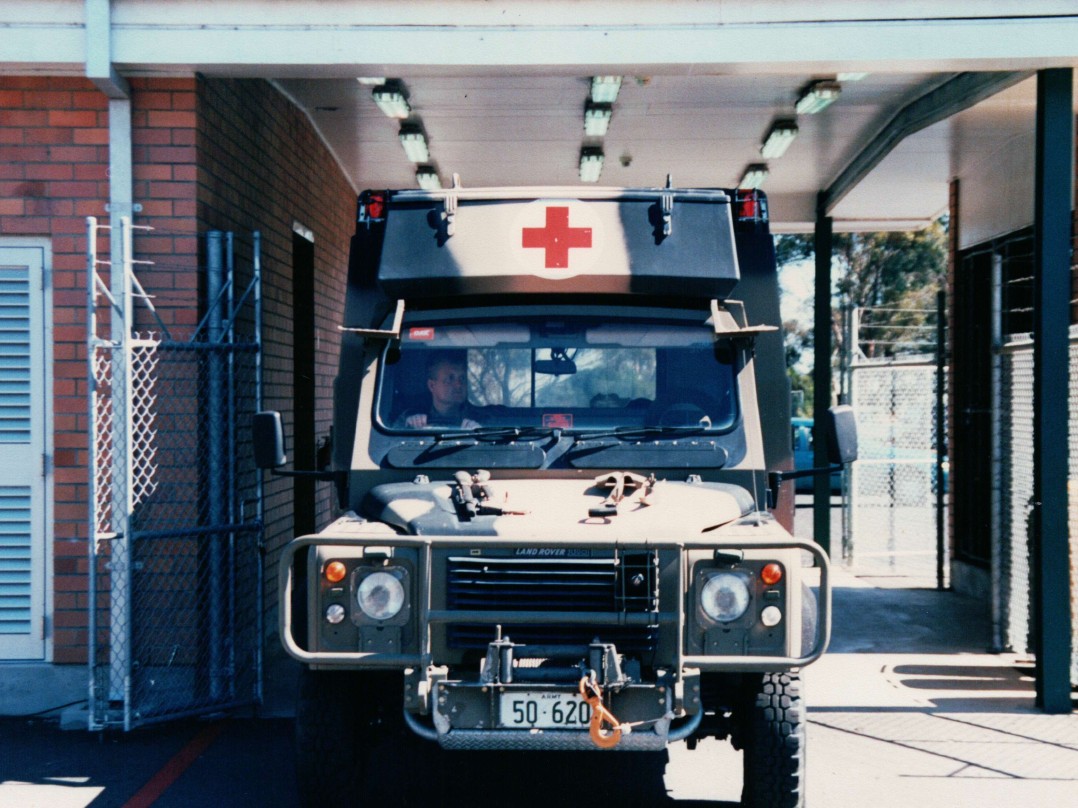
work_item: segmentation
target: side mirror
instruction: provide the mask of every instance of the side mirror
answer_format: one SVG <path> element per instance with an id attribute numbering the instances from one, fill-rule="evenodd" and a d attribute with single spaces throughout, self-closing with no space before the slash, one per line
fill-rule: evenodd
<path id="1" fill-rule="evenodd" d="M 255 462 L 257 468 L 267 470 L 278 468 L 287 462 L 284 444 L 284 434 L 280 412 L 274 411 L 264 411 L 254 414 L 253 419 L 253 437 Z"/>
<path id="2" fill-rule="evenodd" d="M 828 462 L 834 465 L 844 465 L 856 460 L 858 455 L 857 425 L 853 408 L 848 405 L 839 405 L 828 409 L 827 450 Z"/>

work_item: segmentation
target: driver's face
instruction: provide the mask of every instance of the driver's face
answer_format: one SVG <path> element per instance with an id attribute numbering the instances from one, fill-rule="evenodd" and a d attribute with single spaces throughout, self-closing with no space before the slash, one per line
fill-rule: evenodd
<path id="1" fill-rule="evenodd" d="M 432 398 L 434 408 L 440 412 L 456 409 L 464 403 L 466 396 L 466 369 L 461 363 L 443 362 L 436 366 L 427 382 Z"/>

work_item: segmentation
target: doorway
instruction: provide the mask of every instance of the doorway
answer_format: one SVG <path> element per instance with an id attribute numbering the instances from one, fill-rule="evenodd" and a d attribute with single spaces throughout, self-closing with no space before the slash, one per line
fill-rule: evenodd
<path id="1" fill-rule="evenodd" d="M 46 353 L 47 304 L 44 279 L 48 245 L 6 240 L 0 244 L 0 454 L 5 460 L 0 466 L 0 660 L 45 660 L 45 619 L 49 585 L 47 576 L 49 527 L 47 493 L 51 475 L 47 461 L 49 392 Z"/>

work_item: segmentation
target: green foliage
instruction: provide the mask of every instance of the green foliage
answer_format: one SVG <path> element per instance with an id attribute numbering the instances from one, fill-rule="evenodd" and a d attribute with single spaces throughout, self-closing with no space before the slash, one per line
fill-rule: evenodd
<path id="1" fill-rule="evenodd" d="M 936 294 L 945 281 L 947 260 L 947 220 L 941 219 L 922 230 L 910 232 L 862 233 L 840 233 L 833 236 L 832 343 L 839 352 L 844 347 L 840 308 L 844 306 L 865 310 L 859 348 L 867 356 L 897 353 L 928 351 L 935 322 Z M 809 259 L 814 255 L 813 237 L 805 235 L 787 235 L 777 238 L 776 249 L 779 265 Z M 812 324 L 806 327 L 796 321 L 784 324 L 788 366 L 793 366 L 811 343 Z"/>

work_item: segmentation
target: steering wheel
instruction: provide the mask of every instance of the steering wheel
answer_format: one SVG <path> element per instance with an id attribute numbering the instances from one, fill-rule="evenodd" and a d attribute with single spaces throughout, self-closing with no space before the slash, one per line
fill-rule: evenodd
<path id="1" fill-rule="evenodd" d="M 718 402 L 714 397 L 697 389 L 676 388 L 661 395 L 649 408 L 645 416 L 645 424 L 649 426 L 699 426 L 705 428 L 711 427 L 711 415 L 718 412 Z"/>

